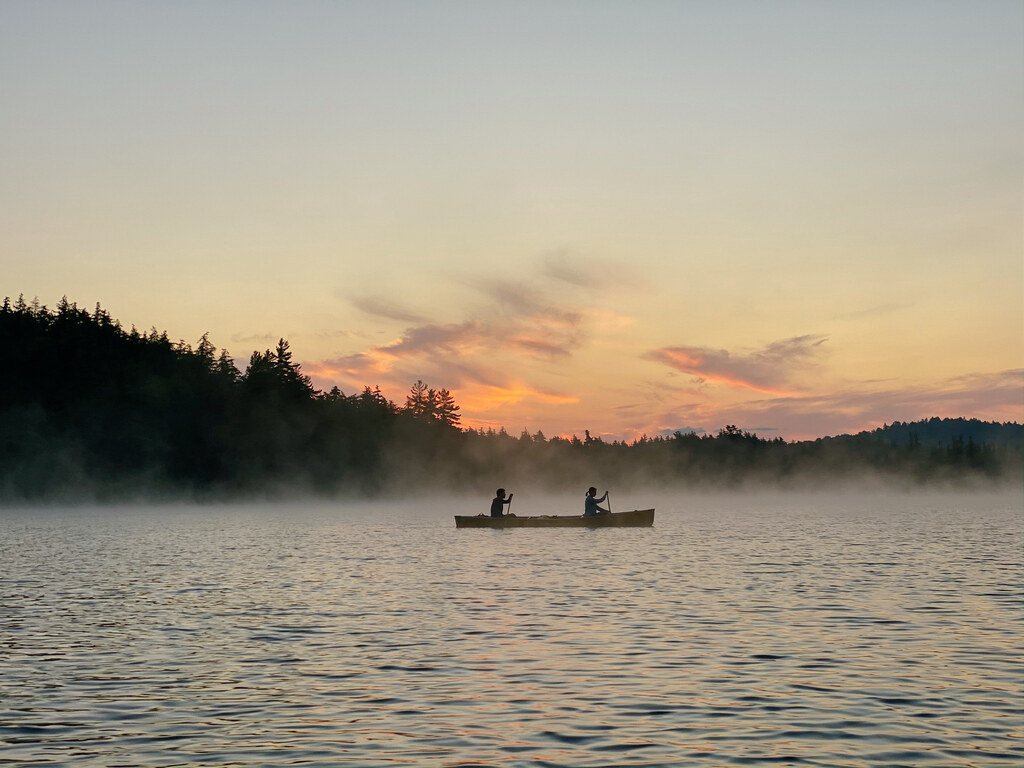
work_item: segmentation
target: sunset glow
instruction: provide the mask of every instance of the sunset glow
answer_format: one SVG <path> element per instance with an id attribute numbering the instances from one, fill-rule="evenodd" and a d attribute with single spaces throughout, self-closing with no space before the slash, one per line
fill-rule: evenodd
<path id="1" fill-rule="evenodd" d="M 253 350 L 271 349 L 282 336 L 317 387 L 353 394 L 375 385 L 399 405 L 416 379 L 454 393 L 464 426 L 624 439 L 735 424 L 768 437 L 811 438 L 933 416 L 1024 422 L 1024 104 L 1024 8 L 1013 2 L 860 4 L 756 3 L 446 3 L 228 4 L 3 3 L 0 7 L 0 59 L 6 120 L 0 122 L 0 231 L 5 295 L 105 306 L 120 321 L 195 343 L 204 332 L 243 367 Z"/>

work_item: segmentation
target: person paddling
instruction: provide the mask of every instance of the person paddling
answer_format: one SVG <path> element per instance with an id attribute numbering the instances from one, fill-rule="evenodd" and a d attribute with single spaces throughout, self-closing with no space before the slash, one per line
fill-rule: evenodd
<path id="1" fill-rule="evenodd" d="M 589 487 L 585 500 L 585 508 L 584 517 L 596 516 L 600 514 L 608 514 L 610 510 L 599 506 L 599 502 L 606 501 L 608 494 L 607 490 L 601 498 L 596 498 L 597 489 L 594 487 Z"/>
<path id="2" fill-rule="evenodd" d="M 510 505 L 511 503 L 513 494 L 509 494 L 507 500 L 505 497 L 505 489 L 499 488 L 496 492 L 496 497 L 492 500 L 490 514 L 493 517 L 504 517 L 504 505 Z"/>

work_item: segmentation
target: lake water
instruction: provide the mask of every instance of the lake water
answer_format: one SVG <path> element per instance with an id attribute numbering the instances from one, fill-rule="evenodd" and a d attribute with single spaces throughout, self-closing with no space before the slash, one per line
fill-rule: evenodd
<path id="1" fill-rule="evenodd" d="M 484 511 L 490 498 L 454 502 L 0 511 L 0 764 L 23 766 L 829 766 L 1020 766 L 1024 759 L 1024 526 L 1020 493 L 1005 495 L 727 495 L 623 498 L 615 508 L 659 507 L 653 529 L 456 530 L 451 514 Z M 533 507 L 516 496 L 520 514 L 569 511 L 580 503 Z"/>

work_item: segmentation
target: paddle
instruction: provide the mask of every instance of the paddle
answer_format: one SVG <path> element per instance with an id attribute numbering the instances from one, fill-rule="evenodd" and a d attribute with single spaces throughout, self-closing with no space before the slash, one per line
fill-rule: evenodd
<path id="1" fill-rule="evenodd" d="M 608 511 L 608 515 L 612 513 L 611 506 L 610 498 L 610 494 L 607 490 L 605 493 Z"/>

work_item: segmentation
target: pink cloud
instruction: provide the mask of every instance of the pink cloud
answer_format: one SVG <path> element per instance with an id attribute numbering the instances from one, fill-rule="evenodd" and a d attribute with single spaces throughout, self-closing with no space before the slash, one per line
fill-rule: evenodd
<path id="1" fill-rule="evenodd" d="M 987 374 L 969 374 L 930 384 L 880 386 L 883 382 L 866 383 L 830 393 L 777 397 L 720 407 L 710 404 L 703 404 L 693 409 L 679 407 L 675 416 L 680 423 L 697 421 L 711 432 L 729 422 L 754 430 L 756 425 L 769 425 L 786 439 L 797 440 L 869 430 L 894 421 L 911 421 L 934 417 L 961 417 L 995 421 L 1024 421 L 1024 370 L 1017 369 Z M 658 420 L 664 422 L 664 414 Z"/>
<path id="2" fill-rule="evenodd" d="M 484 345 L 488 334 L 480 323 L 472 321 L 462 323 L 443 325 L 429 324 L 408 329 L 402 337 L 392 342 L 375 348 L 370 352 L 395 357 L 409 357 L 442 353 L 457 354 L 461 351 L 477 349 Z"/>
<path id="3" fill-rule="evenodd" d="M 820 335 L 804 335 L 774 342 L 761 349 L 745 353 L 733 353 L 728 350 L 685 346 L 666 347 L 645 353 L 642 357 L 712 383 L 722 384 L 731 388 L 747 389 L 779 397 L 791 397 L 799 394 L 787 385 L 793 371 L 806 368 L 814 363 L 820 355 L 822 346 L 828 338 Z"/>

